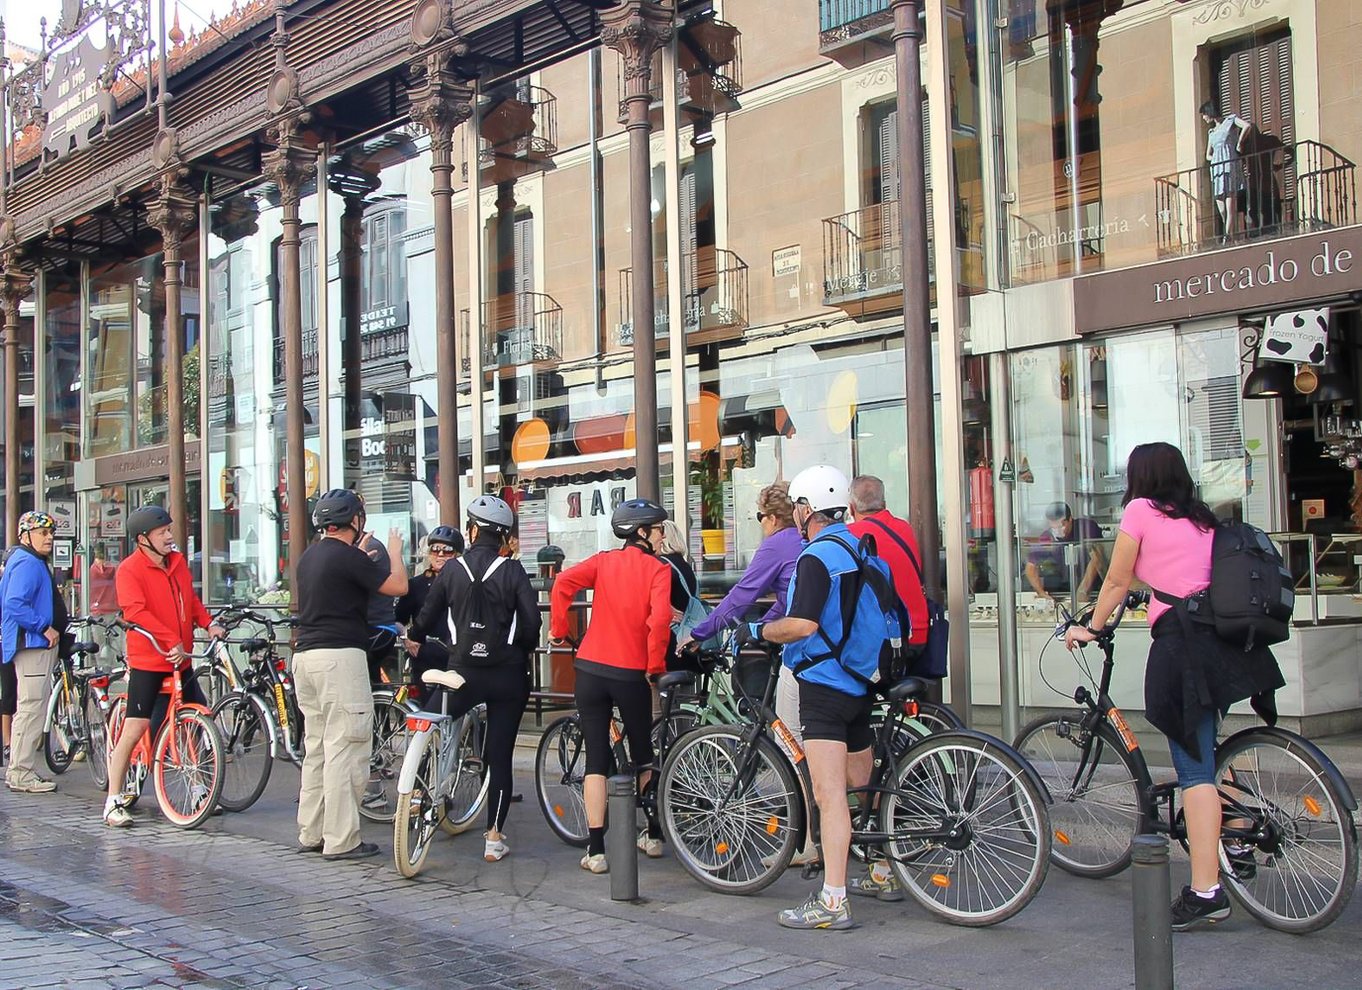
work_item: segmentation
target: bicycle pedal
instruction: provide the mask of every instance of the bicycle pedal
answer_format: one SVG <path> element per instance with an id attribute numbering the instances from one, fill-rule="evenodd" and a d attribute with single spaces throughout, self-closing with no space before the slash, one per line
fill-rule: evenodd
<path id="1" fill-rule="evenodd" d="M 811 881 L 820 877 L 823 871 L 823 866 L 820 860 L 804 865 L 801 870 L 801 879 L 804 881 Z"/>

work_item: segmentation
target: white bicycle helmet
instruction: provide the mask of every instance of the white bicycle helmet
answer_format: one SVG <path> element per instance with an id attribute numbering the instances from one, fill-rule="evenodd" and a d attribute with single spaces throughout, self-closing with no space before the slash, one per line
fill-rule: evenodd
<path id="1" fill-rule="evenodd" d="M 795 504 L 804 503 L 814 511 L 830 514 L 837 510 L 844 510 L 848 507 L 850 482 L 842 471 L 830 465 L 815 465 L 802 471 L 790 482 L 789 497 Z"/>

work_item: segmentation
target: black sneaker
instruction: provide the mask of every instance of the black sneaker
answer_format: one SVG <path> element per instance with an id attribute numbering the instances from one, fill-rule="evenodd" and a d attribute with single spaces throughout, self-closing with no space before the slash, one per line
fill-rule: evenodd
<path id="1" fill-rule="evenodd" d="M 1171 927 L 1173 932 L 1185 932 L 1201 924 L 1215 924 L 1230 917 L 1231 909 L 1229 898 L 1223 887 L 1218 888 L 1213 898 L 1204 898 L 1195 893 L 1190 886 L 1185 886 L 1180 895 L 1171 905 Z"/>
<path id="2" fill-rule="evenodd" d="M 327 861 L 337 861 L 367 858 L 378 854 L 380 848 L 374 843 L 362 841 L 359 845 L 341 853 L 329 854 L 322 853 L 322 858 Z"/>
<path id="3" fill-rule="evenodd" d="M 1257 866 L 1252 847 L 1245 847 L 1238 849 L 1226 847 L 1225 853 L 1231 872 L 1237 881 L 1246 882 L 1256 877 Z"/>

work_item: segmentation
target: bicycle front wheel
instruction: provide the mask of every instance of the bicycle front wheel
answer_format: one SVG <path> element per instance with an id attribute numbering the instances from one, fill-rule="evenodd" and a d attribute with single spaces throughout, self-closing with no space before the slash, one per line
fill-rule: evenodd
<path id="1" fill-rule="evenodd" d="M 1149 788 L 1148 773 L 1132 759 L 1115 730 L 1104 721 L 1094 731 L 1084 728 L 1082 712 L 1041 717 L 1022 728 L 1014 747 L 1036 769 L 1053 799 L 1049 812 L 1052 834 L 1052 857 L 1057 866 L 1080 877 L 1103 878 L 1118 874 L 1130 865 L 1134 838 L 1147 830 L 1148 817 L 1143 799 Z"/>
<path id="2" fill-rule="evenodd" d="M 374 691 L 374 720 L 369 781 L 361 801 L 360 814 L 372 822 L 391 823 L 394 819 L 397 795 L 397 778 L 411 735 L 406 722 L 407 716 L 415 707 L 397 701 L 391 689 L 382 688 Z"/>
<path id="3" fill-rule="evenodd" d="M 1315 754 L 1292 739 L 1289 733 L 1258 729 L 1234 737 L 1217 750 L 1217 779 L 1222 799 L 1225 837 L 1220 850 L 1222 876 L 1229 890 L 1248 912 L 1273 929 L 1294 933 L 1314 932 L 1334 922 L 1351 899 L 1358 873 L 1356 829 L 1351 811 Z"/>
<path id="4" fill-rule="evenodd" d="M 485 707 L 479 706 L 457 721 L 458 737 L 450 773 L 440 784 L 438 794 L 448 796 L 446 812 L 440 823 L 442 830 L 451 835 L 460 834 L 470 828 L 485 805 L 489 787 L 489 774 L 483 751 L 487 731 Z"/>
<path id="5" fill-rule="evenodd" d="M 85 724 L 87 728 L 86 745 L 88 764 L 92 779 L 99 789 L 106 790 L 108 785 L 108 726 L 104 714 L 95 698 L 87 694 L 84 703 Z"/>
<path id="6" fill-rule="evenodd" d="M 56 698 L 51 728 L 44 734 L 43 745 L 45 762 L 54 774 L 64 774 L 70 766 L 85 737 L 84 716 L 76 691 L 68 685 L 66 678 L 62 678 L 55 690 Z"/>
<path id="7" fill-rule="evenodd" d="M 732 894 L 750 894 L 764 889 L 785 872 L 803 832 L 803 796 L 788 758 L 767 738 L 758 735 L 753 746 L 745 737 L 746 727 L 711 726 L 693 730 L 678 741 L 664 762 L 658 786 L 659 817 L 666 837 L 684 868 L 709 889 Z"/>
<path id="8" fill-rule="evenodd" d="M 990 926 L 1012 917 L 1034 898 L 1047 874 L 1050 851 L 1050 832 L 1043 795 L 1019 762 L 983 737 L 972 734 L 946 733 L 929 737 L 913 747 L 899 767 L 894 789 L 881 798 L 881 829 L 892 837 L 883 847 L 901 886 L 926 909 L 953 923 L 973 927 Z"/>
<path id="9" fill-rule="evenodd" d="M 216 724 L 210 714 L 191 708 L 180 708 L 172 725 L 168 719 L 158 735 L 153 752 L 153 781 L 162 812 L 171 823 L 185 829 L 195 828 L 210 816 L 217 804 L 223 782 L 223 742 Z"/>
<path id="10" fill-rule="evenodd" d="M 552 831 L 563 841 L 571 846 L 586 847 L 589 837 L 583 789 L 586 766 L 586 750 L 577 715 L 566 715 L 552 722 L 544 732 L 537 747 L 535 767 L 535 786 L 540 809 Z"/>
<path id="11" fill-rule="evenodd" d="M 272 734 L 269 723 L 262 712 L 259 699 L 241 692 L 229 692 L 213 706 L 212 715 L 223 738 L 223 781 L 219 802 L 226 811 L 242 812 L 255 803 L 263 793 L 271 774 L 273 758 L 271 750 Z"/>
<path id="12" fill-rule="evenodd" d="M 127 808 L 132 809 L 140 798 L 144 782 L 148 771 L 143 759 L 144 747 L 138 745 L 132 752 L 121 790 Z M 108 722 L 106 757 L 105 762 L 107 767 L 108 754 L 116 745 L 123 732 L 126 721 L 126 696 L 120 696 L 115 701 L 110 712 Z"/>
<path id="13" fill-rule="evenodd" d="M 432 728 L 422 741 L 407 750 L 404 759 L 417 761 L 417 768 L 411 791 L 398 793 L 394 821 L 394 863 L 399 873 L 405 878 L 415 878 L 422 868 L 443 815 L 442 803 L 437 789 L 442 739 L 440 728 Z"/>

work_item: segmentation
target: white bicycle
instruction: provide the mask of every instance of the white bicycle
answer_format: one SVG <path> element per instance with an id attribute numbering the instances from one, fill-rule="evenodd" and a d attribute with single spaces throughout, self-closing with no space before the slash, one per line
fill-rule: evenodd
<path id="1" fill-rule="evenodd" d="M 399 873 L 408 878 L 415 877 L 422 868 L 438 828 L 453 836 L 468 829 L 485 804 L 489 785 L 488 770 L 484 755 L 486 732 L 486 707 L 480 704 L 458 718 L 448 714 L 450 692 L 463 688 L 464 678 L 454 671 L 428 670 L 422 674 L 423 683 L 441 689 L 440 712 L 420 711 L 407 714 L 406 723 L 410 737 L 398 777 L 396 814 L 394 820 L 394 860 Z"/>

